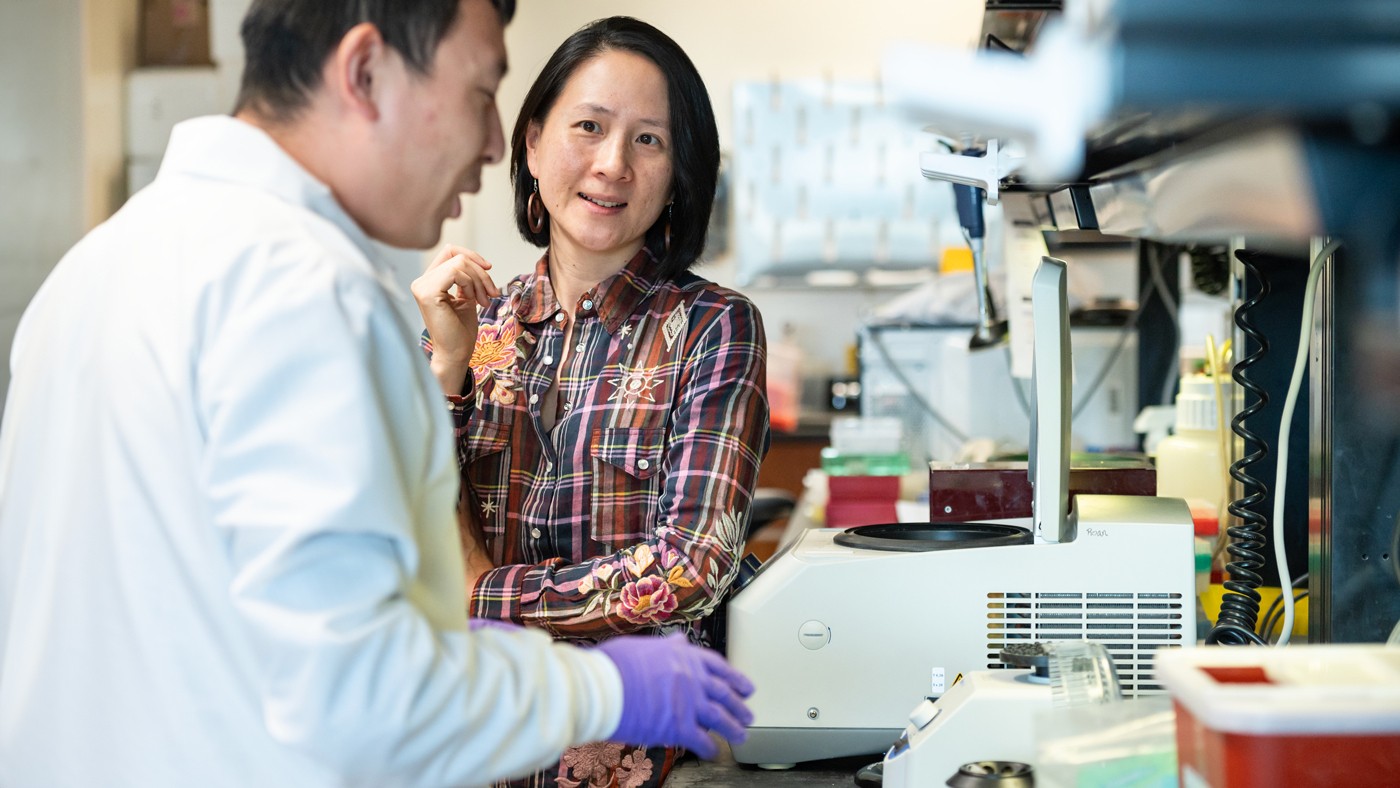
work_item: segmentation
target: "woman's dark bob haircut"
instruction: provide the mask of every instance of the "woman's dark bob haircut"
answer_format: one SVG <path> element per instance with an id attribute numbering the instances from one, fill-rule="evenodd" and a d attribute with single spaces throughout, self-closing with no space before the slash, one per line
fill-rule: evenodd
<path id="1" fill-rule="evenodd" d="M 668 36 L 647 23 L 628 17 L 617 16 L 594 21 L 573 34 L 554 52 L 526 96 L 513 131 L 510 170 L 514 190 L 516 224 L 524 239 L 540 248 L 549 245 L 549 224 L 537 233 L 530 230 L 526 209 L 534 184 L 527 165 L 526 133 L 532 123 L 542 125 L 568 80 L 582 64 L 607 51 L 627 51 L 647 58 L 659 68 L 667 83 L 670 132 L 672 140 L 671 227 L 669 251 L 665 248 L 664 229 L 668 217 L 665 211 L 647 233 L 645 243 L 659 261 L 658 276 L 663 280 L 675 278 L 694 264 L 703 252 L 716 186 L 720 157 L 717 128 L 709 97 L 699 73 L 684 51 Z"/>

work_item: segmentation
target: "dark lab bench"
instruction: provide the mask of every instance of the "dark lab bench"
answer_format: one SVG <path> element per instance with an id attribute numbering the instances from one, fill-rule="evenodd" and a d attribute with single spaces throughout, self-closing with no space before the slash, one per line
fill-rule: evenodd
<path id="1" fill-rule="evenodd" d="M 854 776 L 858 769 L 880 759 L 880 754 L 811 762 L 797 765 L 794 769 L 782 771 L 761 770 L 750 766 L 741 766 L 735 763 L 728 747 L 722 745 L 719 757 L 713 762 L 686 760 L 677 767 L 665 783 L 667 788 L 762 788 L 766 786 L 851 788 L 855 787 Z"/>

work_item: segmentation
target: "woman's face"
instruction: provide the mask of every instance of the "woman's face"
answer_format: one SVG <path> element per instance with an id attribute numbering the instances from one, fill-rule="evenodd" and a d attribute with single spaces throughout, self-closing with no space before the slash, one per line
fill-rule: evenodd
<path id="1" fill-rule="evenodd" d="M 641 247 L 645 235 L 671 199 L 673 153 L 666 79 L 651 60 L 628 51 L 609 50 L 581 64 L 570 76 L 542 125 L 531 125 L 526 134 L 527 164 L 549 213 L 551 254 L 581 262 L 590 258 L 612 263 L 628 261 Z"/>

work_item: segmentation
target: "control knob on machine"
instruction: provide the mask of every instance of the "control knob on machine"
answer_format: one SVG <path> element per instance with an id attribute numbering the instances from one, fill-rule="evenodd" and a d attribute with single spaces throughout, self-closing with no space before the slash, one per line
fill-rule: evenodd
<path id="1" fill-rule="evenodd" d="M 909 718 L 910 722 L 916 730 L 921 730 L 934 720 L 939 714 L 941 709 L 933 700 L 926 698 L 910 713 Z"/>

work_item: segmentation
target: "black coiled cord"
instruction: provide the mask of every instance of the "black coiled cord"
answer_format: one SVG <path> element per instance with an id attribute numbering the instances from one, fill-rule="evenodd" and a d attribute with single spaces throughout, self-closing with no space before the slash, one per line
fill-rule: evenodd
<path id="1" fill-rule="evenodd" d="M 1236 645 L 1267 645 L 1256 632 L 1261 597 L 1257 590 L 1262 583 L 1260 572 L 1265 560 L 1260 552 L 1266 545 L 1263 537 L 1268 528 L 1268 518 L 1252 509 L 1265 499 L 1265 484 L 1247 473 L 1248 468 L 1263 459 L 1269 453 L 1265 439 L 1246 428 L 1246 420 L 1263 409 L 1268 403 L 1268 393 L 1244 374 L 1268 352 L 1268 340 L 1249 320 L 1248 311 L 1258 305 L 1270 292 L 1269 282 L 1252 260 L 1250 253 L 1243 251 L 1235 254 L 1247 273 L 1259 282 L 1259 293 L 1239 304 L 1235 312 L 1235 323 L 1246 337 L 1257 345 L 1257 349 L 1234 366 L 1232 378 L 1245 393 L 1246 406 L 1231 420 L 1232 431 L 1243 439 L 1246 450 L 1252 445 L 1257 448 L 1230 465 L 1230 476 L 1241 485 L 1242 497 L 1231 502 L 1227 509 L 1238 523 L 1226 530 L 1231 539 L 1227 551 L 1233 559 L 1226 566 L 1228 576 L 1217 622 L 1204 639 L 1207 644 Z"/>

